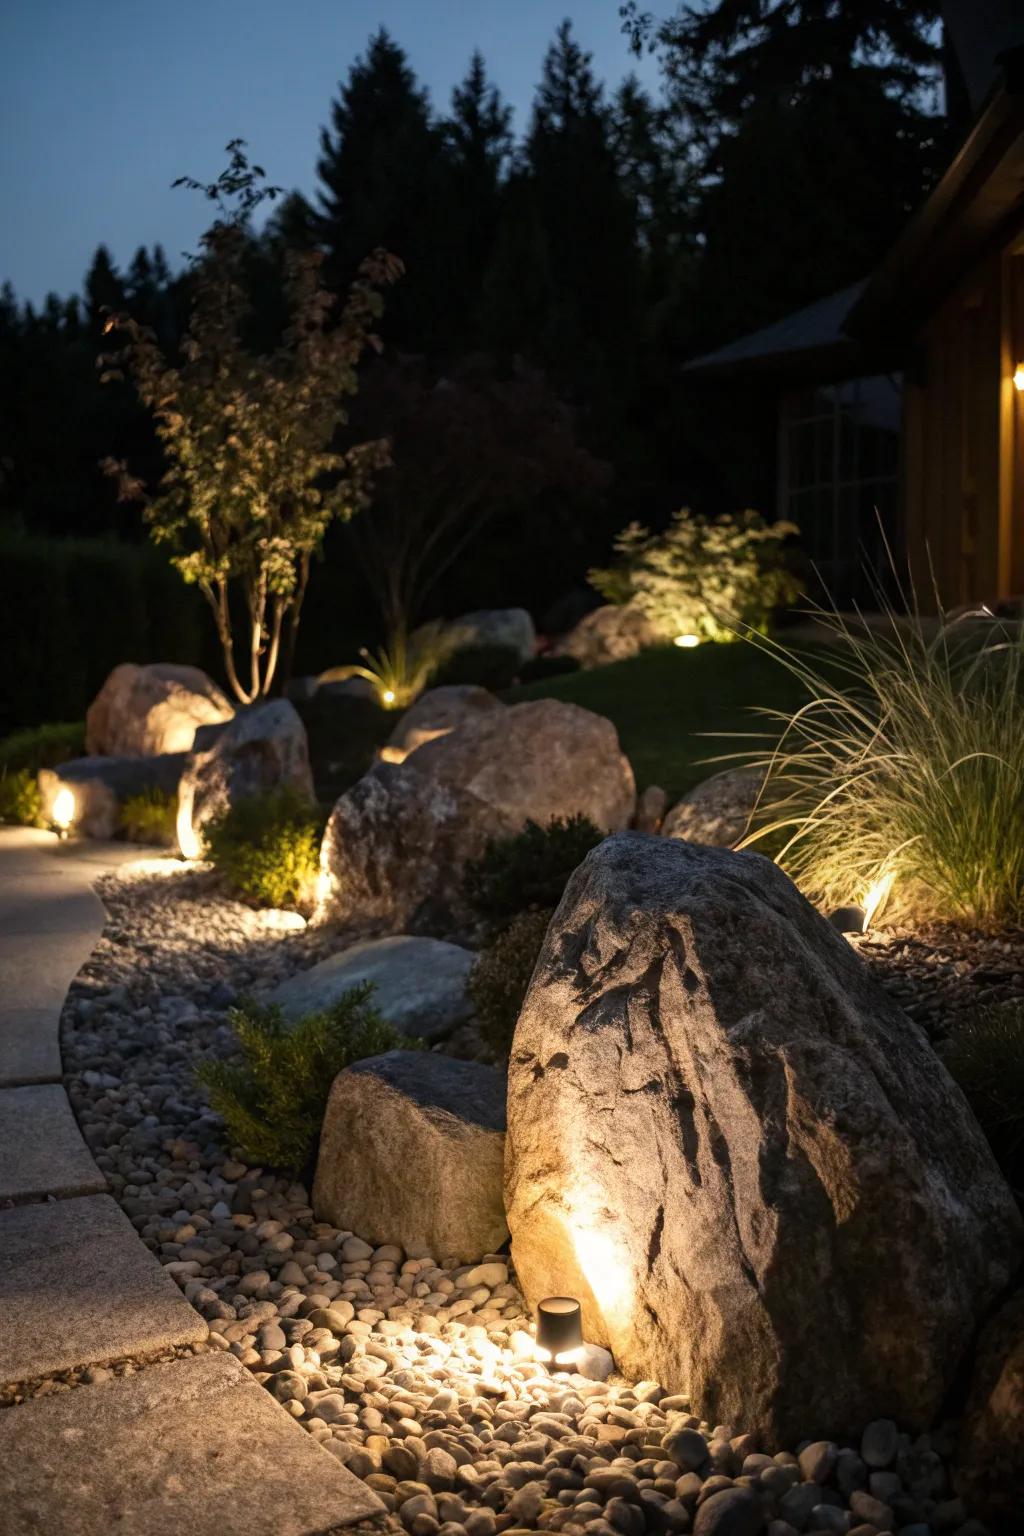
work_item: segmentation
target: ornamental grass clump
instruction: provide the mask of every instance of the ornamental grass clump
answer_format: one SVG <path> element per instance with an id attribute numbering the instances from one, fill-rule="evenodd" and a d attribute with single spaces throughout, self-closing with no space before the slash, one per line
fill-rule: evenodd
<path id="1" fill-rule="evenodd" d="M 330 1090 L 337 1073 L 354 1062 L 395 1048 L 414 1049 L 415 1044 L 402 1040 L 371 1004 L 371 982 L 344 992 L 330 1008 L 288 1023 L 279 1007 L 260 1007 L 250 1002 L 231 1012 L 230 1019 L 240 1050 L 240 1061 L 213 1060 L 202 1063 L 196 1073 L 213 1109 L 223 1117 L 229 1142 L 252 1164 L 271 1167 L 302 1176 L 312 1171 Z"/>
<path id="2" fill-rule="evenodd" d="M 316 807 L 292 786 L 284 786 L 272 791 L 239 799 L 223 815 L 210 821 L 203 830 L 205 854 L 236 892 L 264 906 L 306 908 L 313 904 L 318 869 L 322 819 Z"/>
<path id="3" fill-rule="evenodd" d="M 954 920 L 989 928 L 1024 919 L 1024 633 L 1019 625 L 998 620 L 985 609 L 955 618 L 897 614 L 886 602 L 878 624 L 847 620 L 835 610 L 814 610 L 835 643 L 826 658 L 807 658 L 756 636 L 753 642 L 770 649 L 806 689 L 807 701 L 793 714 L 764 710 L 779 746 L 757 760 L 768 773 L 747 846 L 767 839 L 779 862 L 813 901 L 825 908 L 870 902 L 870 892 L 887 892 L 889 911 L 912 918 Z"/>

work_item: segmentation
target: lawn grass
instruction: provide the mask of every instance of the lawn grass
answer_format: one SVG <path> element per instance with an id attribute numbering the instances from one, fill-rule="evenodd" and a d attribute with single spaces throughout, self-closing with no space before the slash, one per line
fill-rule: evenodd
<path id="1" fill-rule="evenodd" d="M 754 705 L 792 710 L 804 697 L 801 687 L 779 663 L 747 642 L 705 643 L 691 651 L 669 646 L 648 650 L 634 658 L 592 670 L 569 673 L 509 690 L 503 697 L 509 704 L 550 697 L 572 702 L 612 719 L 618 730 L 622 746 L 632 764 L 639 789 L 658 783 L 673 800 L 726 764 L 707 764 L 706 759 L 758 746 L 752 735 L 767 728 L 752 712 Z M 719 733 L 744 733 L 748 739 L 729 739 Z"/>

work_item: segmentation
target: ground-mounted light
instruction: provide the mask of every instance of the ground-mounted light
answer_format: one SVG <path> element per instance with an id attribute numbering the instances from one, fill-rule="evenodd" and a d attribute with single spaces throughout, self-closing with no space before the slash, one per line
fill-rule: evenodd
<path id="1" fill-rule="evenodd" d="M 63 840 L 67 837 L 76 815 L 76 803 L 74 793 L 69 786 L 63 785 L 56 793 L 50 811 L 50 819 L 59 836 Z"/>
<path id="2" fill-rule="evenodd" d="M 673 643 L 676 647 L 687 649 L 694 648 L 699 645 L 700 641 L 699 636 L 692 633 L 678 634 L 674 639 Z"/>
<path id="3" fill-rule="evenodd" d="M 556 1296 L 543 1299 L 538 1303 L 536 1329 L 536 1351 L 538 1359 L 555 1367 L 566 1367 L 576 1363 L 583 1348 L 581 1305 L 572 1297 Z"/>
<path id="4" fill-rule="evenodd" d="M 381 696 L 384 705 L 389 708 L 395 704 L 396 700 L 396 694 L 394 690 L 390 689 L 384 689 Z"/>
<path id="5" fill-rule="evenodd" d="M 1012 378 L 1012 381 L 1015 389 L 1019 392 L 1024 393 L 1024 362 L 1017 362 Z"/>

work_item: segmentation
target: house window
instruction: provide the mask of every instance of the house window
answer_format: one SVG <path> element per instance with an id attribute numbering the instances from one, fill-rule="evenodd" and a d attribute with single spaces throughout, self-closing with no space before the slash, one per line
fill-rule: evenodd
<path id="1" fill-rule="evenodd" d="M 791 393 L 782 400 L 779 500 L 781 514 L 800 526 L 805 549 L 833 600 L 842 603 L 872 601 L 872 575 L 888 587 L 891 575 L 885 545 L 887 539 L 896 553 L 898 546 L 901 383 L 899 376 L 878 375 Z"/>

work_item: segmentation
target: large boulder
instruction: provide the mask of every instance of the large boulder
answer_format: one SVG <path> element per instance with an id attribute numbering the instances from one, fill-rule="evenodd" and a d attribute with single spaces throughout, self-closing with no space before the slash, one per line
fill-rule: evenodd
<path id="1" fill-rule="evenodd" d="M 476 610 L 460 616 L 446 630 L 445 637 L 453 648 L 476 646 L 499 647 L 517 652 L 520 662 L 528 660 L 534 655 L 536 648 L 536 635 L 533 621 L 527 610 L 520 608 Z"/>
<path id="2" fill-rule="evenodd" d="M 394 1051 L 356 1063 L 338 1074 L 331 1089 L 321 1137 L 313 1194 L 313 1209 L 318 1219 L 357 1233 L 371 1243 L 396 1243 L 409 1255 L 468 1263 L 496 1250 L 508 1238 L 501 1191 L 505 1125 L 505 1075 L 494 1068 L 433 1053 Z"/>
<path id="3" fill-rule="evenodd" d="M 178 801 L 178 829 L 180 850 L 185 857 L 199 857 L 202 845 L 202 828 L 240 799 L 288 785 L 313 802 L 314 794 L 306 731 L 293 705 L 284 699 L 253 706 L 239 713 L 209 749 L 191 754 L 181 777 Z"/>
<path id="4" fill-rule="evenodd" d="M 1006 1536 L 1019 1532 L 1024 1496 L 1024 1291 L 1020 1291 L 1004 1306 L 982 1334 L 975 1362 L 971 1388 L 958 1451 L 957 1486 L 972 1511 Z"/>
<path id="5" fill-rule="evenodd" d="M 92 756 L 143 756 L 192 751 L 198 727 L 220 725 L 234 717 L 234 708 L 215 683 L 199 668 L 160 663 L 140 666 L 128 662 L 113 669 L 86 714 L 86 750 Z"/>
<path id="6" fill-rule="evenodd" d="M 764 770 L 756 767 L 744 767 L 716 773 L 693 788 L 667 813 L 661 828 L 663 835 L 700 844 L 733 848 L 740 842 L 746 833 L 764 781 Z"/>
<path id="7" fill-rule="evenodd" d="M 483 714 L 503 709 L 501 701 L 485 688 L 469 685 L 440 686 L 426 691 L 402 714 L 388 740 L 381 750 L 381 757 L 385 762 L 400 763 L 411 753 L 428 742 L 446 734 Z"/>
<path id="8" fill-rule="evenodd" d="M 642 611 L 628 605 L 606 604 L 586 615 L 554 648 L 555 654 L 573 656 L 585 670 L 630 658 L 651 646 L 664 643 L 664 639 Z"/>
<path id="9" fill-rule="evenodd" d="M 55 803 L 62 789 L 69 789 L 74 797 L 74 812 L 70 829 L 76 834 L 95 839 L 108 840 L 117 836 L 121 829 L 121 807 L 127 800 L 155 791 L 174 798 L 187 756 L 182 753 L 138 757 L 86 757 L 67 761 L 56 768 L 39 770 L 38 780 L 42 801 L 42 816 L 47 821 L 53 820 Z"/>
<path id="10" fill-rule="evenodd" d="M 321 855 L 320 919 L 391 932 L 449 928 L 466 917 L 461 894 L 465 865 L 482 854 L 489 839 L 515 834 L 531 819 L 541 824 L 580 812 L 609 832 L 629 824 L 636 796 L 632 773 L 610 721 L 572 704 L 546 699 L 489 712 L 420 748 L 400 765 L 379 763 L 337 801 L 326 829 Z"/>
<path id="11" fill-rule="evenodd" d="M 574 873 L 549 929 L 515 1033 L 510 1062 L 506 1197 L 515 1269 L 529 1301 L 560 1292 L 583 1300 L 586 1337 L 610 1346 L 626 1376 L 655 1378 L 671 1391 L 686 1390 L 703 1418 L 739 1426 L 775 1444 L 794 1444 L 808 1429 L 837 1439 L 880 1417 L 923 1429 L 937 1411 L 980 1315 L 1007 1281 L 1021 1253 L 1021 1217 L 966 1102 L 919 1029 L 884 995 L 854 952 L 770 860 L 631 832 L 603 842 Z"/>
<path id="12" fill-rule="evenodd" d="M 433 1042 L 445 1038 L 473 1016 L 473 1005 L 466 991 L 467 978 L 476 958 L 473 952 L 455 944 L 424 936 L 399 935 L 357 943 L 277 985 L 265 998 L 268 1003 L 280 1005 L 286 1017 L 294 1019 L 332 1006 L 344 992 L 370 981 L 374 986 L 372 1001 L 383 1017 L 405 1035 Z"/>

